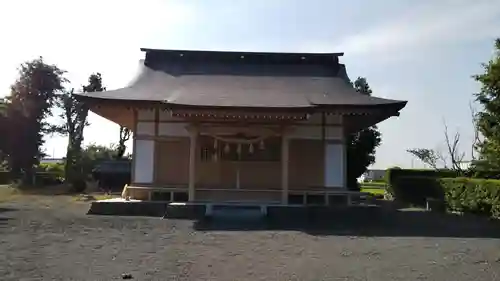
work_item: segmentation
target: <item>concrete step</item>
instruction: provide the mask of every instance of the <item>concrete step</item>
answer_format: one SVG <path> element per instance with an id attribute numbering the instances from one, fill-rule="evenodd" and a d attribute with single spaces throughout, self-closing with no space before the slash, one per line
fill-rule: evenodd
<path id="1" fill-rule="evenodd" d="M 254 217 L 261 217 L 267 215 L 267 210 L 266 206 L 262 205 L 233 204 L 209 204 L 207 206 L 205 215 L 212 217 L 237 218 Z"/>

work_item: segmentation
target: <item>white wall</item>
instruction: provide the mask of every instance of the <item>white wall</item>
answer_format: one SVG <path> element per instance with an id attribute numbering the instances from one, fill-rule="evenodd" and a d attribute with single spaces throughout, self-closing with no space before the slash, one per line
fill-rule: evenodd
<path id="1" fill-rule="evenodd" d="M 187 123 L 159 123 L 158 132 L 159 135 L 162 136 L 184 137 L 190 136 L 187 130 L 186 129 Z"/>
<path id="2" fill-rule="evenodd" d="M 137 119 L 140 121 L 154 121 L 155 119 L 155 110 L 151 109 L 141 109 L 137 111 Z"/>
<path id="3" fill-rule="evenodd" d="M 326 144 L 325 167 L 325 186 L 330 187 L 345 187 L 345 154 L 345 148 L 344 144 L 337 144 L 329 143 Z"/>
<path id="4" fill-rule="evenodd" d="M 154 140 L 135 140 L 134 170 L 134 183 L 153 183 L 154 159 Z"/>
<path id="5" fill-rule="evenodd" d="M 136 135 L 140 135 L 153 136 L 155 133 L 155 122 L 138 122 L 137 124 L 136 131 Z"/>

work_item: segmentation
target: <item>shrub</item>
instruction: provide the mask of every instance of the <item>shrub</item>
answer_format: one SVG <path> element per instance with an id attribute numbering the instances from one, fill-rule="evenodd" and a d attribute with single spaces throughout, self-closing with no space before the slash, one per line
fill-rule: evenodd
<path id="1" fill-rule="evenodd" d="M 450 178 L 458 176 L 456 171 L 445 169 L 438 170 L 428 169 L 407 169 L 395 168 L 391 168 L 386 171 L 386 178 L 388 183 L 399 177 L 423 177 L 446 178 Z"/>
<path id="2" fill-rule="evenodd" d="M 40 163 L 37 170 L 41 172 L 46 172 L 50 173 L 55 174 L 59 177 L 63 179 L 65 178 L 65 170 L 64 163 Z"/>
<path id="3" fill-rule="evenodd" d="M 11 183 L 11 175 L 9 171 L 0 171 L 0 184 L 7 184 Z"/>
<path id="4" fill-rule="evenodd" d="M 482 179 L 456 178 L 447 178 L 438 180 L 441 187 L 444 191 L 445 199 L 449 209 L 455 211 L 485 215 L 500 218 L 500 180 Z"/>
<path id="5" fill-rule="evenodd" d="M 47 172 L 44 167 L 39 167 L 36 172 L 34 178 L 35 184 L 40 186 L 51 185 L 61 184 L 63 181 L 63 177 L 60 175 L 65 173 L 61 171 L 53 168 L 49 168 Z M 0 171 L 0 184 L 8 184 L 12 183 L 12 176 L 10 171 Z"/>
<path id="6" fill-rule="evenodd" d="M 390 182 L 390 178 L 393 170 L 401 170 L 401 168 L 397 166 L 393 166 L 395 167 L 388 168 L 385 173 L 384 180 L 387 184 L 388 183 Z"/>
<path id="7" fill-rule="evenodd" d="M 59 173 L 49 172 L 37 172 L 35 175 L 35 184 L 38 186 L 42 186 L 55 185 L 63 183 L 63 179 L 59 176 Z"/>
<path id="8" fill-rule="evenodd" d="M 391 186 L 393 191 L 392 195 L 402 202 L 422 206 L 426 203 L 426 198 L 435 198 L 444 200 L 449 210 L 454 211 L 477 214 L 500 218 L 500 180 L 463 178 L 448 178 L 426 177 L 397 177 Z"/>
<path id="9" fill-rule="evenodd" d="M 85 191 L 86 187 L 86 183 L 84 179 L 76 179 L 72 181 L 71 186 L 73 191 L 79 193 L 81 193 Z"/>
<path id="10" fill-rule="evenodd" d="M 404 179 L 408 179 L 417 177 L 437 178 L 450 178 L 458 176 L 455 171 L 442 169 L 443 170 L 421 169 L 402 169 L 397 167 L 388 169 L 385 176 L 387 183 L 387 191 L 395 197 L 398 198 L 394 190 L 396 183 L 400 188 L 406 184 Z M 410 181 L 409 185 L 413 184 Z"/>
<path id="11" fill-rule="evenodd" d="M 401 202 L 419 206 L 425 206 L 427 198 L 436 198 L 440 199 L 444 198 L 444 195 L 442 189 L 437 181 L 435 177 L 415 176 L 407 176 L 405 177 L 395 177 L 390 186 L 390 194 L 396 199 Z"/>

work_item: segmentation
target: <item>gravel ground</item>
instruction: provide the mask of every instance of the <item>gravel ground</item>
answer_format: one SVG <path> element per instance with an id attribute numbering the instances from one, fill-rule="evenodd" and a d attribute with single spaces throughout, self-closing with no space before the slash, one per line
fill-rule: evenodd
<path id="1" fill-rule="evenodd" d="M 0 204 L 0 280 L 109 280 L 122 279 L 122 274 L 129 273 L 137 280 L 302 280 L 500 280 L 500 238 L 499 224 L 460 219 L 450 219 L 448 225 L 441 220 L 430 223 L 424 215 L 404 215 L 398 220 L 389 215 L 368 217 L 363 222 L 349 223 L 337 217 L 328 222 L 306 227 L 277 226 L 265 228 L 254 223 L 239 224 L 217 221 L 203 223 L 178 220 L 164 220 L 157 218 L 89 216 L 85 215 L 88 205 L 80 203 L 39 205 L 26 202 Z"/>

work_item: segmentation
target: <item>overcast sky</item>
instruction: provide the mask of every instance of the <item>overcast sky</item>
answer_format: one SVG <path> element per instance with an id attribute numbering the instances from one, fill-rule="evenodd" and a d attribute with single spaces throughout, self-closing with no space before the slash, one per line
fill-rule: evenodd
<path id="1" fill-rule="evenodd" d="M 79 88 L 92 72 L 101 72 L 107 89 L 119 88 L 126 85 L 135 73 L 139 59 L 143 57 L 139 47 L 178 49 L 227 50 L 293 52 L 346 52 L 341 62 L 346 64 L 349 76 L 353 80 L 359 76 L 366 77 L 376 96 L 410 101 L 400 116 L 383 122 L 379 126 L 383 136 L 383 144 L 377 151 L 376 167 L 421 165 L 406 152 L 407 148 L 421 147 L 438 148 L 443 146 L 443 119 L 452 133 L 457 130 L 462 134 L 462 149 L 469 151 L 472 137 L 469 104 L 479 87 L 470 76 L 481 71 L 480 63 L 485 62 L 493 55 L 493 39 L 500 36 L 500 0 L 386 0 L 382 1 L 360 0 L 341 1 L 325 0 L 212 0 L 208 1 L 186 0 L 100 0 L 73 1 L 55 0 L 0 1 L 0 96 L 8 94 L 10 85 L 16 78 L 18 65 L 22 62 L 40 56 L 66 70 L 73 86 Z M 85 134 L 85 143 L 108 144 L 117 140 L 118 126 L 93 114 Z M 66 139 L 59 137 L 47 139 L 46 152 L 59 158 L 65 154 Z"/>

